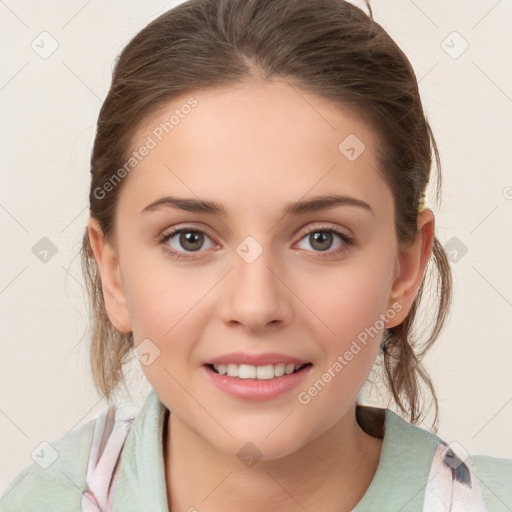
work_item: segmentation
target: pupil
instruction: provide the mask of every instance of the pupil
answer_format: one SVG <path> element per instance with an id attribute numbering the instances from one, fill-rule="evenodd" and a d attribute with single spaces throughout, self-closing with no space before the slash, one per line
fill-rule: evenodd
<path id="1" fill-rule="evenodd" d="M 191 232 L 182 233 L 180 241 L 181 245 L 189 250 L 194 250 L 200 248 L 202 244 L 201 233 L 195 232 L 189 231 Z M 188 247 L 184 244 L 191 243 L 192 247 Z M 194 243 L 194 236 L 197 239 Z M 199 239 L 199 244 L 198 242 Z"/>
<path id="2" fill-rule="evenodd" d="M 318 240 L 321 244 L 321 247 L 316 247 L 320 250 L 327 250 L 330 246 L 331 245 L 332 233 L 322 232 L 314 232 L 316 233 L 312 233 L 314 242 L 318 242 Z M 327 240 L 327 243 L 324 242 Z M 314 246 L 313 243 L 312 246 Z"/>

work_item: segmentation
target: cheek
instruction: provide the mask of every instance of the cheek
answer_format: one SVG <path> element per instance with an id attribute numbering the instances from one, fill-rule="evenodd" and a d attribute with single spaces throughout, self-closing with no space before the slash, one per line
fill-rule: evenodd
<path id="1" fill-rule="evenodd" d="M 205 324 L 204 319 L 208 312 L 205 308 L 211 307 L 208 294 L 218 281 L 218 276 L 206 271 L 202 272 L 196 268 L 195 272 L 187 271 L 186 266 L 167 261 L 165 252 L 142 250 L 127 251 L 123 266 L 126 297 L 129 303 L 130 316 L 136 348 L 142 343 L 138 353 L 145 347 L 158 355 L 153 364 L 141 366 L 147 378 L 156 386 L 161 382 L 166 382 L 166 386 L 173 386 L 172 375 L 181 382 L 197 361 L 191 358 L 196 343 L 201 337 L 201 332 Z"/>
<path id="2" fill-rule="evenodd" d="M 313 318 L 318 325 L 317 333 L 324 339 L 331 338 L 332 342 L 340 349 L 350 340 L 374 326 L 381 330 L 383 326 L 378 321 L 380 314 L 385 313 L 387 296 L 384 276 L 378 265 L 371 267 L 367 265 L 341 265 L 336 272 L 331 268 L 327 273 L 318 273 L 314 276 L 302 281 L 300 296 L 305 297 L 305 303 L 309 309 L 309 318 Z"/>
<path id="3" fill-rule="evenodd" d="M 143 249 L 127 246 L 126 256 L 123 260 L 123 280 L 135 338 L 153 337 L 164 340 L 187 314 L 200 299 L 204 292 L 205 285 L 203 280 L 192 278 L 185 268 L 167 259 L 165 252 L 162 248 Z"/>
<path id="4" fill-rule="evenodd" d="M 346 276 L 340 271 L 340 281 L 326 280 L 325 286 L 309 287 L 308 304 L 316 314 L 313 336 L 321 347 L 324 355 L 311 379 L 299 390 L 298 401 L 310 417 L 321 418 L 324 425 L 333 424 L 342 416 L 356 399 L 368 378 L 376 360 L 384 326 L 381 315 L 385 314 L 385 303 L 382 292 L 375 285 L 380 282 L 378 276 L 365 272 L 359 273 L 347 272 Z M 322 281 L 315 280 L 316 284 L 323 285 Z"/>
<path id="5" fill-rule="evenodd" d="M 324 415 L 326 421 L 336 420 L 357 396 L 370 374 L 376 360 L 384 327 L 383 317 L 386 313 L 386 288 L 385 265 L 374 262 L 372 266 L 366 263 L 340 266 L 337 272 L 331 270 L 323 275 L 317 275 L 307 282 L 303 281 L 303 296 L 308 297 L 305 302 L 310 309 L 307 316 L 309 326 L 313 326 L 312 336 L 316 339 L 324 354 L 312 380 L 303 387 L 303 399 L 298 402 L 305 405 L 316 415 Z M 331 408 L 324 408 L 326 402 L 332 404 Z"/>

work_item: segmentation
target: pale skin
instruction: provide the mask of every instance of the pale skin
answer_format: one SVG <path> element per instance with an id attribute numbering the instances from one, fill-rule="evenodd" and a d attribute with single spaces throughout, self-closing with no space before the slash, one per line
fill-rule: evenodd
<path id="1" fill-rule="evenodd" d="M 359 353 L 307 404 L 298 403 L 297 394 L 315 383 L 362 332 L 398 303 L 402 308 L 384 322 L 386 329 L 402 322 L 411 308 L 432 250 L 435 222 L 431 209 L 418 214 L 416 241 L 403 248 L 396 239 L 392 193 L 376 170 L 376 134 L 370 127 L 321 98 L 298 90 L 283 81 L 260 82 L 193 93 L 199 104 L 135 167 L 123 187 L 117 208 L 114 242 L 107 244 L 95 219 L 88 221 L 91 244 L 100 269 L 106 307 L 113 325 L 121 332 L 133 331 L 136 346 L 148 337 L 160 350 L 160 356 L 149 366 L 140 365 L 160 399 L 171 412 L 167 437 L 163 441 L 169 509 L 173 512 L 195 508 L 201 512 L 258 511 L 349 511 L 359 502 L 373 479 L 381 455 L 382 441 L 365 433 L 355 420 L 356 399 L 376 359 L 382 334 L 370 338 Z M 224 394 L 206 379 L 201 367 L 208 359 L 237 350 L 253 353 L 278 352 L 306 359 L 313 364 L 305 386 L 270 400 L 250 403 Z M 169 195 L 218 202 L 227 210 L 225 216 L 166 208 L 142 214 L 142 209 L 155 200 Z M 347 204 L 299 214 L 282 214 L 287 203 L 333 193 L 354 197 L 368 204 L 372 210 Z M 139 148 L 154 128 L 192 95 L 186 95 L 169 103 L 138 130 L 132 149 Z M 204 234 L 198 250 L 180 244 L 180 233 L 159 246 L 160 236 L 177 227 L 200 229 Z M 350 246 L 335 234 L 324 252 L 306 231 L 325 233 L 325 228 L 335 228 L 354 239 Z M 355 134 L 367 148 L 352 162 L 337 147 L 349 134 Z M 248 235 L 254 238 L 264 251 L 250 264 L 235 251 Z M 252 468 L 241 463 L 236 454 L 248 442 L 252 442 L 263 456 Z M 165 252 L 164 247 L 193 256 L 188 260 L 178 260 Z"/>

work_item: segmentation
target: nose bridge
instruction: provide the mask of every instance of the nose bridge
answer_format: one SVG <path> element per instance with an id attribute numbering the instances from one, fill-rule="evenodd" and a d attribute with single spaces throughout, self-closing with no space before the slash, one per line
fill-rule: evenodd
<path id="1" fill-rule="evenodd" d="M 271 237 L 266 237 L 263 245 L 252 236 L 247 236 L 236 248 L 236 255 L 234 263 L 235 277 L 238 284 L 237 287 L 242 293 L 246 292 L 250 296 L 263 295 L 260 297 L 269 300 L 271 296 L 275 296 L 276 280 L 275 274 L 270 270 L 276 263 L 273 250 L 270 244 Z"/>
<path id="2" fill-rule="evenodd" d="M 275 258 L 275 251 L 268 245 L 272 238 L 271 236 L 259 237 L 261 241 L 264 237 L 266 242 L 260 243 L 254 236 L 248 236 L 235 248 L 230 283 L 222 310 L 225 321 L 236 321 L 255 328 L 277 320 L 284 320 L 289 312 L 287 290 L 279 278 L 279 265 Z"/>

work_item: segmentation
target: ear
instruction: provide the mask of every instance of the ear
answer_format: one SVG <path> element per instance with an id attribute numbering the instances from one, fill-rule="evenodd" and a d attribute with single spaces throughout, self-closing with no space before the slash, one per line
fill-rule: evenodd
<path id="1" fill-rule="evenodd" d="M 418 214 L 417 225 L 418 232 L 414 241 L 409 245 L 400 247 L 395 268 L 395 277 L 391 292 L 389 297 L 388 308 L 391 308 L 393 304 L 400 303 L 402 307 L 398 313 L 390 320 L 385 322 L 385 327 L 390 328 L 400 324 L 407 317 L 420 285 L 432 251 L 433 243 L 435 232 L 435 218 L 433 212 L 427 208 Z"/>
<path id="2" fill-rule="evenodd" d="M 96 218 L 90 217 L 87 224 L 89 238 L 96 262 L 101 275 L 101 281 L 105 306 L 111 322 L 116 329 L 121 332 L 131 332 L 131 323 L 124 289 L 121 277 L 118 258 L 113 247 L 104 239 L 103 232 Z"/>

